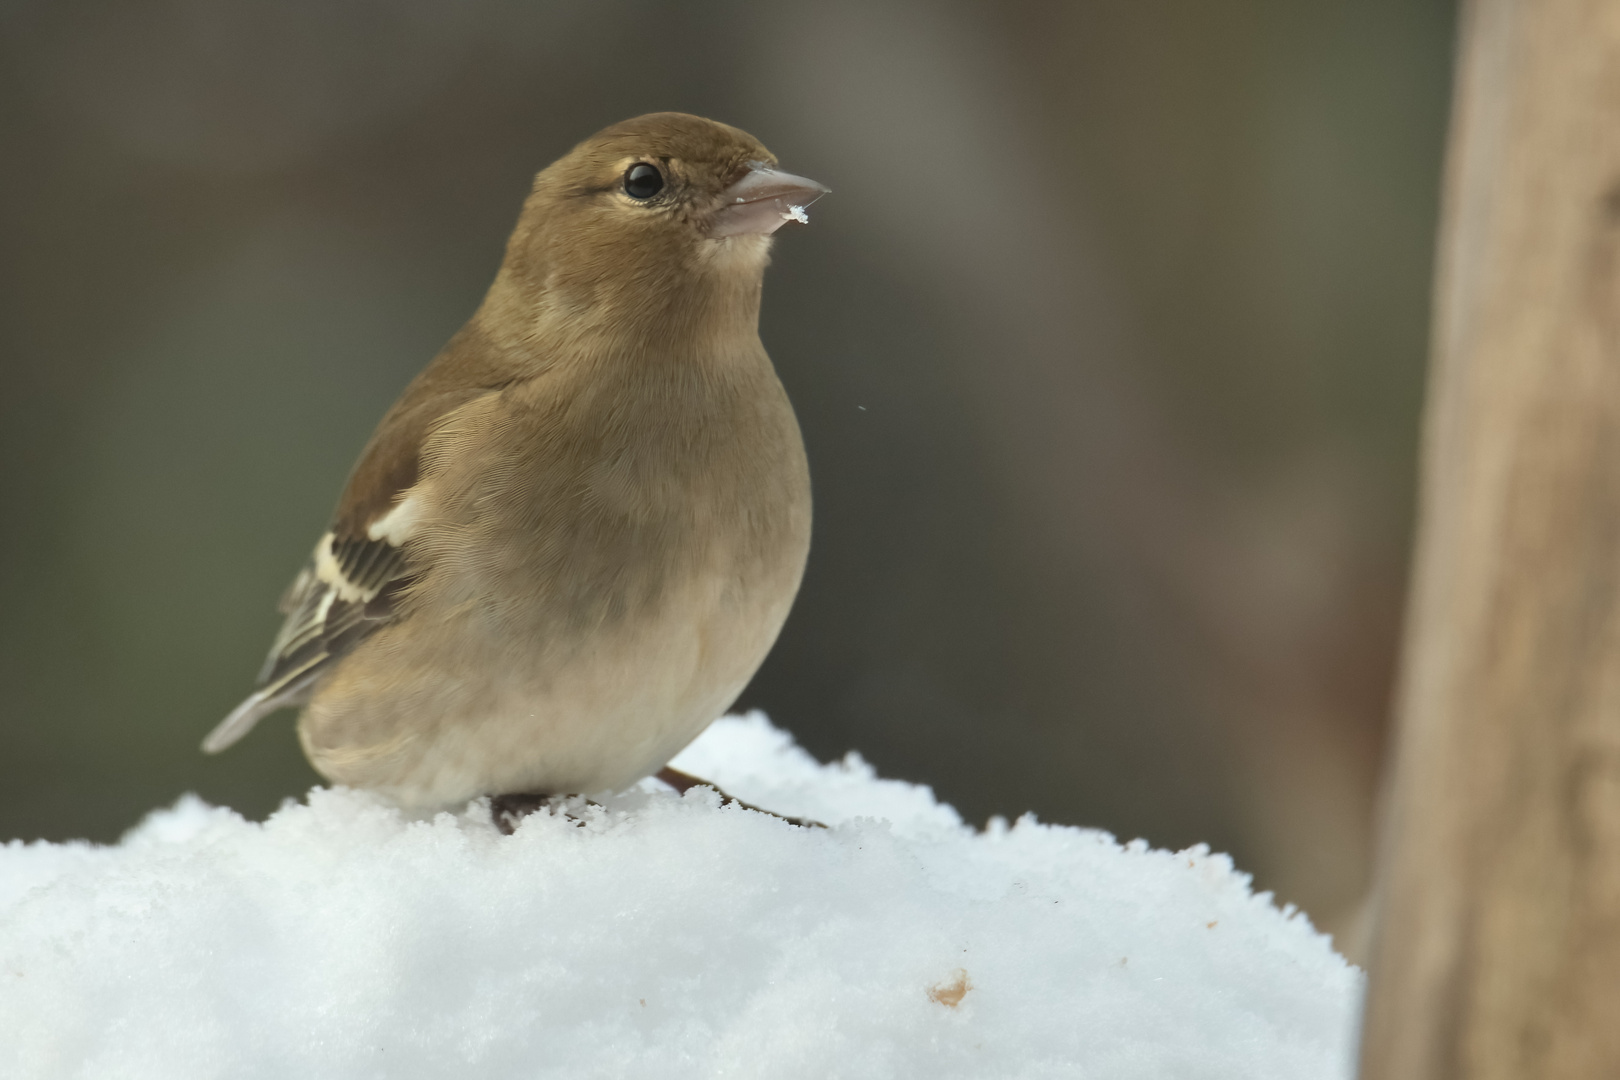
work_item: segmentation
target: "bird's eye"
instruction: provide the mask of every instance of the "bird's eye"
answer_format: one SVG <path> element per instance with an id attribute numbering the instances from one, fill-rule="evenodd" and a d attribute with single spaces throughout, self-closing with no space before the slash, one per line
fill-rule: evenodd
<path id="1" fill-rule="evenodd" d="M 632 165 L 627 171 L 624 178 L 624 191 L 631 197 L 638 200 L 647 200 L 658 194 L 664 188 L 664 178 L 657 167 L 644 162 Z"/>

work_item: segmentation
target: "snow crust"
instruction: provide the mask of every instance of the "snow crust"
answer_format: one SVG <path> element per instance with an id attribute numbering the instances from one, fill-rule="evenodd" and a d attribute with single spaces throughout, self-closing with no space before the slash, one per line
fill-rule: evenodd
<path id="1" fill-rule="evenodd" d="M 973 831 L 924 787 L 880 779 L 856 756 L 821 767 L 760 715 L 720 720 L 674 763 L 759 805 L 833 826 L 810 830 L 721 802 L 707 787 L 678 796 L 654 782 L 601 803 L 531 816 L 508 838 L 489 825 L 487 805 L 415 821 L 360 792 L 318 789 L 259 824 L 190 796 L 152 814 L 115 846 L 13 842 L 0 849 L 0 1076 L 129 1078 L 524 1077 L 998 1078 L 1003 1077 L 1348 1079 L 1362 979 L 1299 914 L 1278 909 L 1221 855 L 1119 844 L 1102 832 L 1023 821 Z"/>

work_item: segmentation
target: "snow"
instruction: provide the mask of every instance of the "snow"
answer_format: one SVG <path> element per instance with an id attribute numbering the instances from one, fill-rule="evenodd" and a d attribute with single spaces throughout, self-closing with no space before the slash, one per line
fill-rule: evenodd
<path id="1" fill-rule="evenodd" d="M 1348 1078 L 1362 979 L 1299 914 L 1279 909 L 1223 856 L 1119 844 L 1102 832 L 1023 821 L 971 830 L 926 788 L 879 778 L 856 756 L 821 767 L 760 715 L 720 720 L 674 763 L 753 803 L 831 825 L 813 830 L 730 805 L 706 787 L 678 796 L 654 782 L 597 804 L 532 815 L 508 838 L 489 825 L 487 805 L 415 821 L 361 792 L 317 789 L 258 824 L 189 796 L 150 816 L 115 846 L 13 842 L 0 849 L 0 1076 L 15 1078 L 637 1077 L 845 1077 Z"/>
<path id="2" fill-rule="evenodd" d="M 808 217 L 804 206 L 800 205 L 791 205 L 788 210 L 783 212 L 783 217 L 784 221 L 794 221 L 804 224 L 808 224 Z"/>

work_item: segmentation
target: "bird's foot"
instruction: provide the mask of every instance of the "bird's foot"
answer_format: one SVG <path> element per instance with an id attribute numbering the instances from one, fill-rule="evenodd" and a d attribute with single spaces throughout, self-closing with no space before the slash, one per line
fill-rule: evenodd
<path id="1" fill-rule="evenodd" d="M 503 835 L 512 835 L 523 819 L 541 809 L 562 806 L 564 817 L 580 826 L 585 822 L 566 808 L 566 804 L 573 796 L 530 793 L 511 793 L 490 797 L 491 820 Z M 599 805 L 586 799 L 585 806 Z"/>
<path id="2" fill-rule="evenodd" d="M 809 828 L 827 828 L 825 824 L 811 819 L 792 817 L 779 814 L 745 802 L 729 794 L 712 782 L 704 780 L 667 766 L 654 774 L 657 779 L 667 784 L 683 795 L 690 788 L 697 786 L 707 786 L 714 789 L 720 796 L 723 802 L 737 805 L 743 808 L 772 816 L 794 825 Z"/>

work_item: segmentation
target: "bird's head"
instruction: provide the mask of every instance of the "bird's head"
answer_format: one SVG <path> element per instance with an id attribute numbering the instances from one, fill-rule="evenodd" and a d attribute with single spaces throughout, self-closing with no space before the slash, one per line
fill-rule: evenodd
<path id="1" fill-rule="evenodd" d="M 685 321 L 711 314 L 757 317 L 758 294 L 772 236 L 785 222 L 806 220 L 804 209 L 828 191 L 822 184 L 778 170 L 776 158 L 757 139 L 729 125 L 682 113 L 651 113 L 607 127 L 538 174 L 508 248 L 501 276 L 536 314 L 572 319 L 577 324 L 668 324 L 672 314 Z"/>

